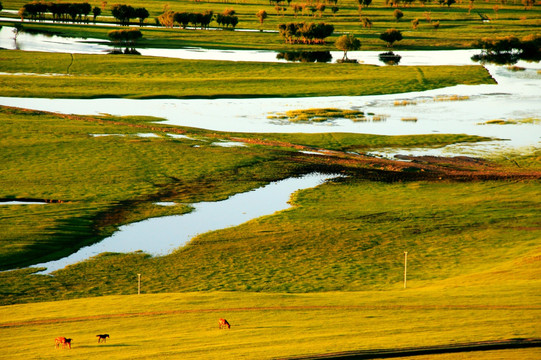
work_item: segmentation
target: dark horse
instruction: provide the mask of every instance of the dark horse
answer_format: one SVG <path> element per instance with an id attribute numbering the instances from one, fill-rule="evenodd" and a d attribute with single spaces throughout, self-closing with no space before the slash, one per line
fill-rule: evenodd
<path id="1" fill-rule="evenodd" d="M 110 337 L 109 334 L 100 334 L 95 336 L 99 337 L 98 338 L 98 343 L 99 343 L 103 340 L 104 344 L 106 341 L 106 339 Z"/>

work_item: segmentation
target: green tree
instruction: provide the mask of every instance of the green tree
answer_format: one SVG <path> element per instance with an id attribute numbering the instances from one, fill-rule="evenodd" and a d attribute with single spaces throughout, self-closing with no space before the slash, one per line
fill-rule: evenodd
<path id="1" fill-rule="evenodd" d="M 400 31 L 395 29 L 388 29 L 380 35 L 380 39 L 388 43 L 387 47 L 392 47 L 394 43 L 394 42 L 399 41 L 403 39 L 403 37 Z"/>
<path id="2" fill-rule="evenodd" d="M 361 48 L 361 43 L 359 39 L 355 38 L 353 34 L 349 34 L 347 35 L 343 35 L 338 38 L 335 43 L 336 48 L 340 50 L 344 51 L 344 55 L 342 59 L 342 61 L 348 61 L 347 54 L 348 51 L 355 51 Z"/>
<path id="3" fill-rule="evenodd" d="M 134 10 L 134 16 L 139 19 L 140 26 L 142 26 L 144 22 L 144 20 L 148 18 L 149 17 L 149 13 L 147 9 L 145 8 L 137 8 L 135 9 Z"/>
<path id="4" fill-rule="evenodd" d="M 190 13 L 186 12 L 177 12 L 175 13 L 174 14 L 174 22 L 176 22 L 180 25 L 181 25 L 183 29 L 186 29 L 190 21 Z"/>
<path id="5" fill-rule="evenodd" d="M 101 15 L 102 10 L 100 9 L 102 8 L 95 6 L 97 7 L 94 7 L 92 11 L 93 13 L 93 21 L 95 24 L 97 16 Z"/>
<path id="6" fill-rule="evenodd" d="M 359 7 L 368 7 L 372 2 L 372 0 L 357 0 L 359 5 Z"/>
<path id="7" fill-rule="evenodd" d="M 116 4 L 111 7 L 111 12 L 114 18 L 118 20 L 121 25 L 125 25 L 125 26 L 129 25 L 130 19 L 136 17 L 135 14 L 135 10 L 132 6 L 121 4 Z"/>
<path id="8" fill-rule="evenodd" d="M 399 9 L 395 9 L 393 13 L 394 18 L 395 16 L 396 21 L 400 21 L 400 19 L 404 16 L 403 12 Z"/>

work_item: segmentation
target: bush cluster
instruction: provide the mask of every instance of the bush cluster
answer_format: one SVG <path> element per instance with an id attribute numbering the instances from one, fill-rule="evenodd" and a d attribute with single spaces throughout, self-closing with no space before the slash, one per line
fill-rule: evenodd
<path id="1" fill-rule="evenodd" d="M 482 54 L 473 56 L 472 60 L 476 61 L 497 63 L 502 64 L 511 64 L 515 63 L 519 60 L 536 61 L 541 60 L 541 34 L 532 34 L 519 39 L 517 37 L 511 36 L 496 38 L 484 38 L 474 43 L 474 47 L 482 49 Z"/>
<path id="2" fill-rule="evenodd" d="M 301 22 L 299 23 L 295 23 L 279 24 L 278 28 L 281 35 L 286 43 L 299 43 L 301 42 L 305 44 L 321 44 L 325 43 L 325 39 L 333 34 L 334 30 L 334 26 L 330 24 L 320 23 L 318 24 Z"/>
<path id="3" fill-rule="evenodd" d="M 233 29 L 238 23 L 238 17 L 235 15 L 222 14 L 218 14 L 216 17 L 216 21 L 218 25 L 227 27 L 231 25 Z"/>
<path id="4" fill-rule="evenodd" d="M 173 16 L 173 21 L 181 25 L 184 29 L 190 24 L 195 27 L 200 26 L 202 30 L 208 27 L 213 18 L 213 11 L 210 10 L 203 13 L 179 12 L 175 12 Z"/>
<path id="5" fill-rule="evenodd" d="M 131 29 L 114 30 L 108 31 L 108 36 L 116 47 L 120 48 L 124 47 L 127 49 L 123 52 L 126 54 L 138 54 L 134 47 L 136 41 L 142 38 L 143 36 L 140 30 L 135 28 L 129 28 Z M 122 52 L 115 49 L 112 53 L 120 53 Z"/>

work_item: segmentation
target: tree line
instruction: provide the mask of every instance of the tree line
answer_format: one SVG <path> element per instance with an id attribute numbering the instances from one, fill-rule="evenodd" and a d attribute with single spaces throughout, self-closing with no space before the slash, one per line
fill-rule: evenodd
<path id="1" fill-rule="evenodd" d="M 51 13 L 54 21 L 88 22 L 88 16 L 92 12 L 94 22 L 97 16 L 101 15 L 102 10 L 98 7 L 93 7 L 87 2 L 80 3 L 46 2 L 41 1 L 39 2 L 36 1 L 25 4 L 19 11 L 19 15 L 22 20 L 28 19 L 36 21 L 43 20 L 46 13 Z M 112 16 L 122 25 L 129 25 L 131 19 L 139 19 L 139 23 L 142 25 L 145 19 L 149 17 L 149 12 L 144 8 L 135 8 L 129 5 L 121 4 L 116 4 L 111 7 Z"/>
<path id="2" fill-rule="evenodd" d="M 112 6 L 111 11 L 112 16 L 118 21 L 120 25 L 128 26 L 131 19 L 139 19 L 140 25 L 143 25 L 145 19 L 149 17 L 149 11 L 145 8 L 135 8 L 129 5 L 121 4 L 116 4 Z"/>
<path id="3" fill-rule="evenodd" d="M 330 24 L 318 23 L 320 24 L 300 22 L 298 23 L 287 23 L 279 24 L 278 29 L 280 34 L 286 43 L 294 44 L 294 43 L 315 44 L 324 44 L 326 38 L 332 35 L 334 31 L 334 26 Z"/>
<path id="4" fill-rule="evenodd" d="M 92 12 L 92 8 L 90 4 L 86 2 L 82 3 L 59 3 L 32 2 L 24 5 L 19 11 L 20 20 L 28 19 L 36 21 L 39 20 L 43 20 L 45 13 L 51 13 L 53 17 L 53 21 L 88 21 L 88 15 Z"/>
<path id="5" fill-rule="evenodd" d="M 188 25 L 192 25 L 195 28 L 199 27 L 202 29 L 207 29 L 212 21 L 215 20 L 219 26 L 235 28 L 238 23 L 238 18 L 235 14 L 235 11 L 231 9 L 226 9 L 223 13 L 215 15 L 212 10 L 208 10 L 202 13 L 188 12 L 175 12 L 171 10 L 168 10 L 161 14 L 157 19 L 158 23 L 163 26 L 172 28 L 176 23 L 184 29 L 186 29 Z"/>

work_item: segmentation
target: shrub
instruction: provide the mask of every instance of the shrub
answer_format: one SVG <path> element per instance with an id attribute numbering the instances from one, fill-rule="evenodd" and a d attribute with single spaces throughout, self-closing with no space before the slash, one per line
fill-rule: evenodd
<path id="1" fill-rule="evenodd" d="M 403 37 L 400 31 L 395 29 L 388 29 L 380 35 L 380 39 L 388 43 L 387 47 L 392 47 L 394 43 L 394 42 L 399 41 L 403 39 Z"/>

